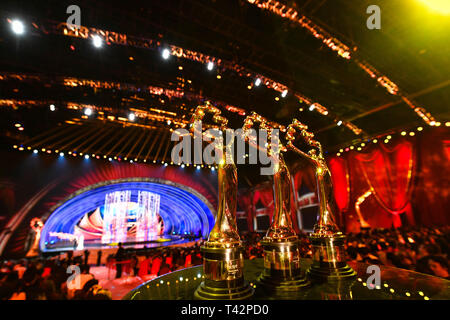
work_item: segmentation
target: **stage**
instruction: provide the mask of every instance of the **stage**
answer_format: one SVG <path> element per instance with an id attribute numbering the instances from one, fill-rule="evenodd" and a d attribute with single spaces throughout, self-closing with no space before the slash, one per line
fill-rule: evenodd
<path id="1" fill-rule="evenodd" d="M 381 274 L 381 282 L 379 287 L 372 287 L 367 285 L 367 280 L 371 273 L 367 273 L 368 264 L 348 262 L 350 266 L 358 273 L 355 279 L 341 282 L 319 284 L 315 283 L 303 290 L 282 294 L 275 294 L 263 291 L 256 281 L 263 270 L 263 260 L 259 259 L 245 260 L 244 275 L 245 279 L 255 288 L 255 294 L 253 300 L 384 300 L 446 300 L 450 295 L 450 281 L 440 278 L 407 270 L 384 266 L 380 266 Z M 203 269 L 201 265 L 167 274 L 149 281 L 129 292 L 123 299 L 128 300 L 194 300 L 194 292 L 203 280 Z M 301 266 L 303 270 L 307 269 L 312 261 L 308 259 L 301 259 Z"/>
<path id="2" fill-rule="evenodd" d="M 178 245 L 185 245 L 194 241 L 199 240 L 199 238 L 187 237 L 179 235 L 166 235 L 162 236 L 159 236 L 153 240 L 140 242 L 135 242 L 131 241 L 122 243 L 123 248 L 128 249 L 146 249 L 155 248 Z M 74 251 L 75 253 L 79 251 L 90 250 L 100 250 L 117 249 L 119 244 L 115 242 L 106 244 L 99 243 L 96 241 L 90 242 L 85 240 L 83 247 L 77 247 L 77 245 L 72 242 L 60 242 L 53 244 L 48 244 L 45 252 L 59 252 Z"/>

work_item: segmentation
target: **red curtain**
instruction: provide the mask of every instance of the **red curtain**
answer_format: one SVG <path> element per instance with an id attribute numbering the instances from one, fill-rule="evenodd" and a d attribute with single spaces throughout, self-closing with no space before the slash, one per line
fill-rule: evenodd
<path id="1" fill-rule="evenodd" d="M 273 191 L 271 187 L 272 185 L 263 188 L 255 191 L 253 201 L 255 208 L 258 201 L 259 200 L 260 200 L 263 206 L 268 209 L 270 221 L 272 221 L 273 212 L 274 204 Z"/>
<path id="2" fill-rule="evenodd" d="M 333 186 L 334 196 L 337 206 L 340 211 L 347 211 L 349 204 L 350 189 L 349 178 L 346 161 L 342 158 L 332 158 L 329 162 L 329 167 L 331 174 Z"/>
<path id="3" fill-rule="evenodd" d="M 373 194 L 380 205 L 387 211 L 393 215 L 393 225 L 397 227 L 401 226 L 401 222 L 399 214 L 404 213 L 409 202 L 411 191 L 411 181 L 413 169 L 413 147 L 411 143 L 407 141 L 403 141 L 391 149 L 382 145 L 378 148 L 367 154 L 359 153 L 355 157 L 358 161 L 368 185 L 372 190 Z"/>
<path id="4" fill-rule="evenodd" d="M 249 192 L 246 194 L 239 195 L 238 200 L 240 206 L 245 212 L 247 220 L 248 228 L 250 232 L 254 231 L 253 219 L 255 214 L 253 210 L 252 199 L 252 193 Z"/>
<path id="5" fill-rule="evenodd" d="M 420 155 L 416 172 L 415 186 L 412 198 L 412 203 L 417 223 L 428 226 L 441 225 L 450 225 L 450 130 L 444 127 L 442 128 L 434 128 L 417 137 L 418 141 L 417 146 Z"/>

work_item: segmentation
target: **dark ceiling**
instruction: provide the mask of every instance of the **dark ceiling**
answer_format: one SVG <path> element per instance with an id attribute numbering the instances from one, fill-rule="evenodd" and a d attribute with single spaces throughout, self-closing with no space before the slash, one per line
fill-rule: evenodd
<path id="1" fill-rule="evenodd" d="M 239 64 L 254 72 L 273 79 L 327 107 L 333 115 L 351 122 L 364 131 L 359 136 L 343 126 L 337 126 L 334 119 L 309 110 L 292 95 L 276 100 L 280 93 L 262 86 L 248 89 L 249 79 L 229 70 L 207 70 L 203 63 L 174 57 L 163 61 L 160 51 L 112 44 L 98 49 L 93 47 L 91 41 L 43 32 L 28 25 L 26 35 L 18 37 L 11 33 L 7 18 L 21 18 L 25 23 L 65 22 L 67 18 L 66 9 L 72 1 L 2 1 L 0 8 L 1 23 L 0 39 L 0 100 L 24 101 L 18 108 L 0 107 L 2 136 L 24 144 L 31 139 L 35 144 L 46 135 L 46 130 L 67 127 L 66 121 L 75 119 L 81 132 L 87 132 L 93 126 L 101 124 L 104 130 L 147 130 L 106 123 L 100 120 L 81 120 L 80 111 L 66 109 L 67 103 L 105 106 L 112 114 L 125 116 L 131 108 L 165 110 L 176 113 L 176 118 L 189 120 L 193 108 L 201 102 L 199 96 L 224 105 L 229 104 L 248 111 L 252 110 L 283 124 L 289 124 L 292 118 L 299 118 L 311 128 L 327 150 L 332 152 L 344 145 L 396 129 L 425 123 L 397 96 L 391 95 L 353 62 L 340 57 L 300 27 L 268 11 L 262 10 L 246 1 L 213 0 L 181 0 L 123 1 L 116 3 L 109 1 L 76 1 L 81 9 L 81 25 L 161 41 L 161 47 L 170 44 L 193 50 Z M 285 1 L 353 49 L 363 58 L 392 80 L 413 100 L 440 121 L 450 120 L 450 17 L 432 13 L 415 0 L 356 1 L 340 0 L 302 1 Z M 188 95 L 182 98 L 172 98 L 137 90 L 122 90 L 63 85 L 63 79 L 68 77 L 117 82 L 143 88 L 150 85 L 173 89 L 182 88 Z M 366 26 L 366 7 L 374 4 L 381 8 L 381 30 L 369 30 Z M 242 118 L 226 112 L 235 127 L 241 126 Z M 147 121 L 145 125 L 161 127 L 157 131 L 167 129 L 167 123 Z M 26 129 L 19 133 L 13 125 L 19 121 Z M 95 152 L 102 143 L 100 139 L 88 152 Z M 51 102 L 59 109 L 52 113 L 47 109 Z M 149 151 L 153 158 L 161 158 L 154 149 Z M 139 145 L 129 155 L 136 156 Z M 19 79 L 11 74 L 23 75 Z"/>

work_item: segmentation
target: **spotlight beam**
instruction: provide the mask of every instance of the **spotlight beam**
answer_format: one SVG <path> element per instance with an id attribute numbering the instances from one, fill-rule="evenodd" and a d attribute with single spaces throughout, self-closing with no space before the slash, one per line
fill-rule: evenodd
<path id="1" fill-rule="evenodd" d="M 129 140 L 123 145 L 118 154 L 118 156 L 123 153 L 125 149 L 129 146 L 131 142 L 135 140 L 135 139 L 139 133 L 140 129 L 138 128 L 133 128 L 133 129 L 129 131 L 133 131 L 133 135 L 131 139 L 127 139 Z"/>
<path id="2" fill-rule="evenodd" d="M 138 138 L 132 147 L 129 151 L 126 156 L 128 158 L 132 153 L 135 149 L 139 143 L 143 138 L 145 135 L 146 137 L 146 132 L 144 131 L 140 133 L 139 140 Z M 138 158 L 137 156 L 136 158 Z"/>
<path id="3" fill-rule="evenodd" d="M 158 147 L 157 152 L 154 158 L 155 161 L 158 157 L 163 144 L 161 142 Z M 166 133 L 162 139 L 160 139 L 160 141 L 164 141 L 164 139 L 168 139 L 168 137 L 169 139 L 168 134 L 166 138 Z M 156 142 L 156 139 L 155 140 Z"/>

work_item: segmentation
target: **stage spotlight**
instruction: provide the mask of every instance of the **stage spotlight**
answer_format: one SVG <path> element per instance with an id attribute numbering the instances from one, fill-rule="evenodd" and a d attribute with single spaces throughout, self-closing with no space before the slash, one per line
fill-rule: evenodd
<path id="1" fill-rule="evenodd" d="M 22 126 L 21 124 L 17 123 L 16 122 L 15 127 L 17 127 L 18 128 Z"/>
<path id="2" fill-rule="evenodd" d="M 37 154 L 38 152 L 37 148 L 36 150 L 35 148 L 33 151 L 34 154 Z"/>
<path id="3" fill-rule="evenodd" d="M 134 113 L 130 113 L 128 116 L 128 118 L 130 121 L 134 121 L 136 117 Z"/>
<path id="4" fill-rule="evenodd" d="M 58 156 L 63 157 L 64 155 L 64 153 L 62 152 L 58 154 L 60 155 Z"/>
<path id="5" fill-rule="evenodd" d="M 211 171 L 215 171 L 215 168 L 213 167 L 212 166 Z"/>
<path id="6" fill-rule="evenodd" d="M 88 108 L 87 107 L 84 111 L 84 113 L 87 117 L 88 116 L 92 115 L 93 111 L 92 113 L 92 109 Z"/>
<path id="7" fill-rule="evenodd" d="M 440 126 L 441 124 L 441 122 L 435 122 L 435 126 Z"/>
<path id="8" fill-rule="evenodd" d="M 450 5 L 448 1 L 449 0 L 417 0 L 427 6 L 430 10 L 442 15 L 450 15 Z"/>
<path id="9" fill-rule="evenodd" d="M 423 129 L 423 127 L 418 127 L 417 129 L 418 131 L 422 131 Z"/>
<path id="10" fill-rule="evenodd" d="M 200 170 L 200 168 L 201 168 L 198 164 L 196 168 L 198 169 L 196 170 Z"/>
<path id="11" fill-rule="evenodd" d="M 56 109 L 55 105 L 53 104 L 52 103 L 49 107 L 51 111 L 55 111 Z"/>
<path id="12" fill-rule="evenodd" d="M 342 125 L 342 121 L 341 120 L 337 122 L 337 126 L 341 126 Z"/>
<path id="13" fill-rule="evenodd" d="M 256 85 L 254 86 L 259 86 L 261 83 L 261 79 L 259 78 L 257 78 L 254 83 Z"/>
<path id="14" fill-rule="evenodd" d="M 162 54 L 163 59 L 167 60 L 170 56 L 170 52 L 169 49 L 165 48 L 167 49 L 163 49 Z"/>
<path id="15" fill-rule="evenodd" d="M 407 134 L 406 131 L 402 131 L 401 134 L 403 136 L 405 136 Z"/>
<path id="16" fill-rule="evenodd" d="M 13 20 L 11 23 L 11 28 L 14 33 L 18 35 L 20 35 L 24 34 L 25 28 L 23 23 L 19 20 Z"/>
<path id="17" fill-rule="evenodd" d="M 164 166 L 167 167 L 168 165 L 168 163 L 164 163 Z"/>
<path id="18" fill-rule="evenodd" d="M 313 111 L 315 108 L 314 104 L 313 106 L 312 104 L 309 108 L 309 111 Z"/>
<path id="19" fill-rule="evenodd" d="M 209 63 L 208 61 L 207 68 L 209 71 L 213 70 L 214 66 L 214 63 L 210 61 Z"/>
<path id="20" fill-rule="evenodd" d="M 89 159 L 89 155 L 86 154 L 84 157 L 85 159 Z"/>
<path id="21" fill-rule="evenodd" d="M 184 168 L 186 166 L 183 164 L 182 163 L 181 168 Z"/>
<path id="22" fill-rule="evenodd" d="M 102 38 L 98 35 L 94 35 L 92 38 L 93 44 L 96 48 L 100 48 L 101 47 L 103 42 Z"/>
<path id="23" fill-rule="evenodd" d="M 284 90 L 281 95 L 283 98 L 287 96 L 288 90 Z"/>
<path id="24" fill-rule="evenodd" d="M 414 136 L 416 134 L 414 132 L 410 132 L 409 134 L 410 136 Z"/>

